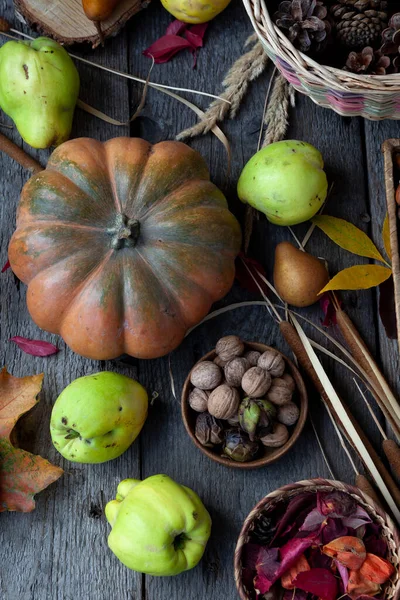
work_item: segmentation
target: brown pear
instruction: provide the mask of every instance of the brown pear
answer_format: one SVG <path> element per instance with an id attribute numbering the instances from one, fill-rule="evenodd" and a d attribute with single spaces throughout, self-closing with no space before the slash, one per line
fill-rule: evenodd
<path id="1" fill-rule="evenodd" d="M 322 261 L 306 252 L 301 251 L 288 242 L 282 242 L 277 245 L 275 252 L 274 275 L 274 284 L 277 291 L 281 298 L 287 303 L 296 307 L 304 307 L 312 305 L 320 299 L 319 293 L 329 281 L 329 275 L 324 263 Z"/>

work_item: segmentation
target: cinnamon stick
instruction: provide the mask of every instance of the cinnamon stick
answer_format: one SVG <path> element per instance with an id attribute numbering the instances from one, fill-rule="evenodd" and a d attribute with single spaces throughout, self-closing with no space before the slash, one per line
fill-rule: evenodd
<path id="1" fill-rule="evenodd" d="M 31 157 L 22 149 L 13 142 L 7 138 L 4 134 L 0 133 L 0 151 L 5 153 L 33 175 L 42 171 L 43 171 L 43 167 L 35 160 Z"/>
<path id="2" fill-rule="evenodd" d="M 286 321 L 282 321 L 279 326 L 282 334 L 296 356 L 300 364 L 311 380 L 317 390 L 329 407 L 338 425 L 341 429 L 349 442 L 355 450 L 352 440 L 348 438 L 347 433 L 336 413 L 324 388 L 316 373 L 299 336 L 292 324 Z M 400 505 L 400 491 L 392 477 L 381 460 L 370 442 L 344 402 L 342 401 L 342 405 L 363 443 L 377 469 L 390 492 L 393 499 L 397 505 Z"/>

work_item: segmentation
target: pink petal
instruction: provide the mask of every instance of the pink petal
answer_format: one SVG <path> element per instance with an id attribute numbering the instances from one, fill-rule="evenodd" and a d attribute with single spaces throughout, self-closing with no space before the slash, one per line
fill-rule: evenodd
<path id="1" fill-rule="evenodd" d="M 335 600 L 337 595 L 337 580 L 330 570 L 322 568 L 315 568 L 310 570 L 299 573 L 293 583 L 297 587 L 313 594 L 324 600 Z"/>
<path id="2" fill-rule="evenodd" d="M 175 54 L 184 49 L 188 49 L 193 50 L 193 47 L 188 40 L 185 39 L 176 35 L 164 35 L 142 52 L 144 56 L 154 58 L 155 64 L 167 63 Z"/>
<path id="3" fill-rule="evenodd" d="M 1 273 L 3 273 L 9 269 L 10 267 L 10 263 L 8 259 L 7 261 L 4 265 L 1 270 Z"/>
<path id="4" fill-rule="evenodd" d="M 165 35 L 179 35 L 185 31 L 188 26 L 188 24 L 175 19 L 175 20 L 171 22 L 168 26 L 166 30 Z"/>
<path id="5" fill-rule="evenodd" d="M 203 24 L 195 25 L 186 30 L 184 34 L 186 39 L 189 41 L 194 48 L 199 48 L 203 46 L 203 41 L 204 35 L 208 25 L 208 22 Z"/>
<path id="6" fill-rule="evenodd" d="M 34 340 L 26 338 L 19 336 L 13 336 L 9 341 L 15 342 L 22 351 L 28 354 L 35 356 L 44 357 L 55 354 L 60 351 L 56 346 L 48 342 L 43 341 L 39 340 Z"/>

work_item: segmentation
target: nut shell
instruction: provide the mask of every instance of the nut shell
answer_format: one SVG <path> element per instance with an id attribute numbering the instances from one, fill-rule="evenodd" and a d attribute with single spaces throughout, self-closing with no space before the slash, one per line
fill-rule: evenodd
<path id="1" fill-rule="evenodd" d="M 233 335 L 229 335 L 222 338 L 217 342 L 215 350 L 220 359 L 224 361 L 228 361 L 234 358 L 243 354 L 244 350 L 244 345 L 238 336 Z"/>
<path id="2" fill-rule="evenodd" d="M 199 412 L 204 412 L 207 410 L 207 406 L 208 402 L 209 392 L 202 390 L 198 388 L 194 388 L 190 393 L 188 399 L 189 404 L 194 411 Z"/>
<path id="3" fill-rule="evenodd" d="M 284 405 L 279 407 L 277 415 L 277 420 L 281 423 L 287 426 L 291 426 L 295 424 L 298 420 L 300 412 L 296 404 L 292 402 L 288 402 L 288 403 Z"/>
<path id="4" fill-rule="evenodd" d="M 220 383 L 222 379 L 222 372 L 219 366 L 213 362 L 209 361 L 202 361 L 193 367 L 190 377 L 190 380 L 193 386 L 198 388 L 202 390 L 211 390 L 216 388 Z"/>
<path id="5" fill-rule="evenodd" d="M 205 412 L 198 415 L 196 420 L 195 431 L 195 435 L 197 439 L 203 446 L 212 447 L 223 442 L 224 438 L 224 431 L 220 423 L 212 416 L 208 413 Z"/>
<path id="6" fill-rule="evenodd" d="M 257 366 L 258 361 L 261 355 L 261 353 L 257 351 L 253 350 L 252 350 L 245 352 L 244 356 L 248 361 L 250 365 L 250 367 Z"/>
<path id="7" fill-rule="evenodd" d="M 219 367 L 224 368 L 224 367 L 227 363 L 228 362 L 223 360 L 217 355 L 214 359 L 214 361 L 213 362 L 219 366 Z"/>
<path id="8" fill-rule="evenodd" d="M 290 402 L 292 398 L 292 394 L 291 387 L 284 379 L 280 378 L 274 378 L 268 391 L 267 395 L 267 399 L 271 402 L 276 405 L 281 406 Z"/>
<path id="9" fill-rule="evenodd" d="M 285 361 L 282 355 L 276 351 L 271 349 L 264 352 L 259 358 L 257 365 L 262 368 L 270 372 L 271 376 L 276 377 L 281 377 L 285 370 Z"/>
<path id="10" fill-rule="evenodd" d="M 238 411 L 240 400 L 240 396 L 238 390 L 226 384 L 222 384 L 212 391 L 208 400 L 208 410 L 210 414 L 219 419 L 227 420 L 234 416 Z"/>
<path id="11" fill-rule="evenodd" d="M 257 366 L 249 369 L 244 375 L 242 379 L 241 385 L 243 390 L 248 396 L 256 398 L 260 398 L 266 394 L 269 389 L 271 385 L 271 376 L 269 372 Z"/>
<path id="12" fill-rule="evenodd" d="M 236 387 L 240 387 L 243 376 L 248 369 L 249 371 L 250 365 L 247 359 L 243 357 L 237 357 L 227 362 L 224 368 L 224 372 L 226 383 L 231 386 Z"/>
<path id="13" fill-rule="evenodd" d="M 296 388 L 296 384 L 294 378 L 288 373 L 284 373 L 281 378 L 286 381 L 287 384 L 291 391 L 294 392 Z"/>
<path id="14" fill-rule="evenodd" d="M 261 437 L 260 436 L 260 440 L 263 445 L 267 447 L 280 447 L 284 445 L 288 441 L 289 437 L 289 432 L 287 428 L 284 424 L 280 423 L 276 423 L 276 424 L 272 432 Z"/>

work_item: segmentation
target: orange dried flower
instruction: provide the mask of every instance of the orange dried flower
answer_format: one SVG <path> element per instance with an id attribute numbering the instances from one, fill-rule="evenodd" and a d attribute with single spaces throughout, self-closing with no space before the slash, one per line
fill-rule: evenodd
<path id="1" fill-rule="evenodd" d="M 394 566 L 387 560 L 370 553 L 367 553 L 366 558 L 360 570 L 360 576 L 364 579 L 379 584 L 385 583 L 393 574 L 395 570 Z"/>
<path id="2" fill-rule="evenodd" d="M 354 600 L 363 595 L 373 596 L 379 593 L 380 589 L 380 585 L 379 584 L 366 579 L 361 575 L 361 569 L 356 571 L 350 571 L 349 578 L 346 590 L 347 594 Z"/>
<path id="3" fill-rule="evenodd" d="M 323 553 L 335 559 L 343 565 L 353 571 L 360 569 L 366 558 L 366 553 L 365 546 L 362 540 L 353 536 L 344 536 L 334 540 L 327 544 L 322 549 Z"/>
<path id="4" fill-rule="evenodd" d="M 297 576 L 301 572 L 308 571 L 310 570 L 310 566 L 306 558 L 303 553 L 298 559 L 291 567 L 291 568 L 282 575 L 281 580 L 281 584 L 284 589 L 291 590 L 297 587 L 293 583 Z"/>

